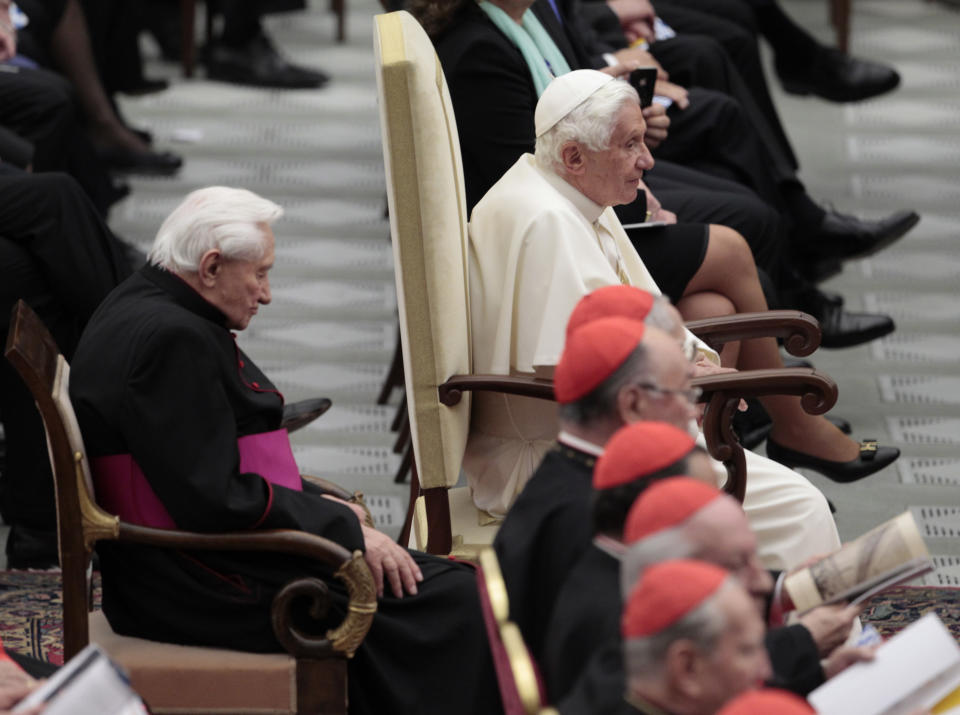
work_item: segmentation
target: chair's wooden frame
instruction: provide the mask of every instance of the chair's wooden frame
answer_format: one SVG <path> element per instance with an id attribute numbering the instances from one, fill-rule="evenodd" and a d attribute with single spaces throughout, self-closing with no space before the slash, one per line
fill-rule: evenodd
<path id="1" fill-rule="evenodd" d="M 316 578 L 299 578 L 286 585 L 274 600 L 271 619 L 276 638 L 296 661 L 298 713 L 345 713 L 347 700 L 347 660 L 352 657 L 370 628 L 377 605 L 374 581 L 360 551 L 350 552 L 338 544 L 303 531 L 273 530 L 227 533 L 197 533 L 149 528 L 126 523 L 98 508 L 89 490 L 89 468 L 82 442 L 67 425 L 75 416 L 65 414 L 56 397 L 65 391 L 70 369 L 46 328 L 32 310 L 21 300 L 14 306 L 5 353 L 33 394 L 46 430 L 56 493 L 59 548 L 63 588 L 64 656 L 67 660 L 88 644 L 88 613 L 91 607 L 89 567 L 95 543 L 108 540 L 177 549 L 274 552 L 309 557 L 331 568 L 344 584 L 350 596 L 345 620 L 321 638 L 303 633 L 292 621 L 291 608 L 294 599 L 311 598 L 318 614 L 323 612 L 329 599 L 328 585 Z M 322 480 L 315 480 L 343 499 L 352 495 Z"/>

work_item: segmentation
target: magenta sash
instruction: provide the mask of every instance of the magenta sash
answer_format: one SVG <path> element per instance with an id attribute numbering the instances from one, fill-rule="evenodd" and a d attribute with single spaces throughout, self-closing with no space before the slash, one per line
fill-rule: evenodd
<path id="1" fill-rule="evenodd" d="M 93 458 L 91 464 L 97 503 L 106 511 L 129 523 L 158 528 L 174 529 L 178 527 L 129 453 Z M 292 451 L 286 430 L 281 429 L 270 432 L 248 435 L 237 439 L 241 473 L 251 472 L 258 474 L 271 483 L 297 491 L 302 491 L 302 481 Z"/>

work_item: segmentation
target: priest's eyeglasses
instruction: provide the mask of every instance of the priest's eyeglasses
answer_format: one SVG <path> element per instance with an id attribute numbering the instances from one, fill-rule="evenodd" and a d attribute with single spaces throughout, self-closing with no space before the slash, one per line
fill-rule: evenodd
<path id="1" fill-rule="evenodd" d="M 636 386 L 652 392 L 657 392 L 666 395 L 678 395 L 683 397 L 691 404 L 696 404 L 703 393 L 702 389 L 698 387 L 694 387 L 687 389 L 680 389 L 664 388 L 652 383 L 638 383 Z"/>

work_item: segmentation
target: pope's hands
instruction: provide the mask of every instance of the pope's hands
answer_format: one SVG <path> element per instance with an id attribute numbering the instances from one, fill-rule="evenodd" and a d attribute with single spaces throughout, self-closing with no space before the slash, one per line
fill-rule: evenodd
<path id="1" fill-rule="evenodd" d="M 400 546 L 388 536 L 368 526 L 361 526 L 365 543 L 365 552 L 364 557 L 372 573 L 377 589 L 378 598 L 383 596 L 385 583 L 389 582 L 393 594 L 398 598 L 402 598 L 405 592 L 411 595 L 417 595 L 417 583 L 423 580 L 422 572 L 408 551 Z"/>

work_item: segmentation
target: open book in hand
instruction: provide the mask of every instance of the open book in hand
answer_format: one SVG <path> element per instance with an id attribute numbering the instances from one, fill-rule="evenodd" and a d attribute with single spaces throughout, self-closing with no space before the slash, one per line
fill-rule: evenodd
<path id="1" fill-rule="evenodd" d="M 821 605 L 845 600 L 857 603 L 899 583 L 913 579 L 932 570 L 934 566 L 911 513 L 907 511 L 893 519 L 884 523 L 811 565 L 788 575 L 784 582 L 784 587 L 799 613 Z"/>
<path id="2" fill-rule="evenodd" d="M 905 715 L 930 709 L 939 715 L 957 715 L 957 690 L 960 685 L 960 647 L 935 613 L 929 613 L 881 645 L 876 652 L 874 661 L 855 664 L 809 694 L 808 700 L 820 715 Z"/>
<path id="3" fill-rule="evenodd" d="M 75 656 L 62 668 L 14 707 L 14 714 L 35 705 L 44 704 L 43 715 L 141 715 L 148 712 L 138 695 L 132 690 L 126 677 L 116 664 L 96 644 L 91 644 Z"/>

